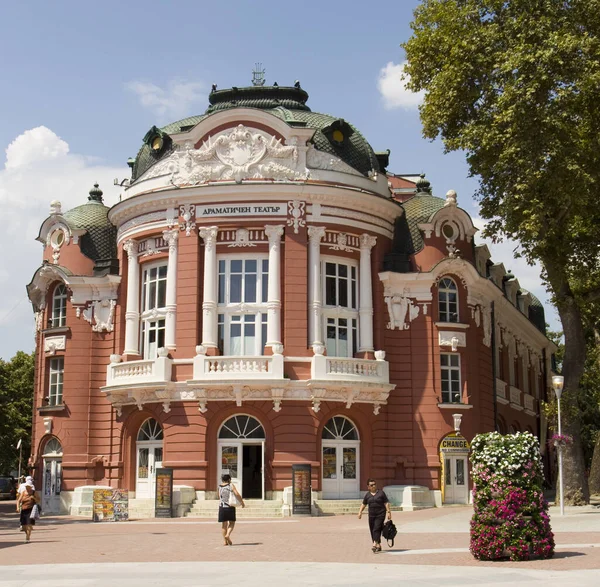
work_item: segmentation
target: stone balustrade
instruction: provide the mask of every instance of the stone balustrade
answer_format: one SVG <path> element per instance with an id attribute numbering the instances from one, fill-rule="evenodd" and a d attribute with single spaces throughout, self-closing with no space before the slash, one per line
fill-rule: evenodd
<path id="1" fill-rule="evenodd" d="M 513 386 L 510 386 L 510 404 L 512 408 L 519 411 L 523 410 L 523 406 L 521 402 L 521 397 L 522 393 L 521 390 Z"/>
<path id="2" fill-rule="evenodd" d="M 380 358 L 375 360 L 348 358 L 332 357 L 325 356 L 322 354 L 315 354 L 312 359 L 311 368 L 311 379 L 318 380 L 358 381 L 389 384 L 389 363 L 384 360 L 385 353 L 378 351 Z"/>
<path id="3" fill-rule="evenodd" d="M 243 381 L 249 379 L 283 379 L 283 373 L 284 359 L 282 354 L 275 354 L 271 356 L 207 356 L 202 346 L 198 347 L 196 356 L 193 362 L 193 379 L 197 381 L 208 380 L 239 380 Z"/>
<path id="4" fill-rule="evenodd" d="M 172 360 L 167 357 L 166 349 L 160 349 L 158 358 L 154 359 L 120 362 L 121 358 L 120 355 L 111 355 L 111 362 L 107 367 L 107 387 L 118 386 L 128 386 L 147 383 L 163 383 L 171 381 L 172 371 Z"/>
<path id="5" fill-rule="evenodd" d="M 536 399 L 532 395 L 528 394 L 523 394 L 524 406 L 525 412 L 531 415 L 536 415 Z"/>

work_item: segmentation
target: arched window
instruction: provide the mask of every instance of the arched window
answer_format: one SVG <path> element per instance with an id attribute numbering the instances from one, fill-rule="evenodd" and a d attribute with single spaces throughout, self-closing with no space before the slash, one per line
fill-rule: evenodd
<path id="1" fill-rule="evenodd" d="M 227 420 L 221 427 L 218 437 L 221 439 L 265 439 L 265 434 L 264 429 L 258 420 L 248 415 L 237 415 Z"/>
<path id="2" fill-rule="evenodd" d="M 322 438 L 329 440 L 359 440 L 358 431 L 352 422 L 347 418 L 340 416 L 336 416 L 329 420 L 324 427 L 322 433 Z"/>
<path id="3" fill-rule="evenodd" d="M 62 456 L 63 450 L 61 444 L 57 438 L 53 437 L 46 443 L 44 448 L 43 455 L 45 457 L 51 457 L 49 456 L 55 457 Z"/>
<path id="4" fill-rule="evenodd" d="M 506 423 L 503 417 L 502 416 L 498 416 L 496 428 L 499 433 L 504 435 L 507 432 Z"/>
<path id="5" fill-rule="evenodd" d="M 440 280 L 438 288 L 438 298 L 439 320 L 441 322 L 453 322 L 455 323 L 459 321 L 458 306 L 458 293 L 456 283 L 450 278 L 446 277 Z"/>
<path id="6" fill-rule="evenodd" d="M 148 441 L 163 440 L 163 431 L 159 423 L 155 419 L 151 418 L 145 421 L 140 428 L 139 433 L 138 431 L 137 441 Z"/>
<path id="7" fill-rule="evenodd" d="M 67 290 L 64 284 L 59 284 L 54 291 L 52 301 L 52 314 L 50 320 L 50 327 L 54 328 L 66 326 L 66 314 L 67 294 Z"/>

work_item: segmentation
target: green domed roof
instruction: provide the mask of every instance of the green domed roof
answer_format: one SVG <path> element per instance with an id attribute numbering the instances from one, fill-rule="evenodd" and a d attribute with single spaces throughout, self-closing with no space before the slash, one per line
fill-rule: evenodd
<path id="1" fill-rule="evenodd" d="M 208 116 L 218 112 L 235 108 L 253 108 L 265 110 L 284 121 L 291 126 L 300 126 L 316 130 L 312 140 L 316 149 L 336 156 L 362 174 L 368 176 L 371 171 L 380 171 L 377 156 L 370 145 L 357 129 L 343 120 L 331 115 L 312 112 L 306 104 L 308 93 L 297 85 L 293 87 L 265 86 L 255 86 L 222 90 L 213 90 L 209 96 L 209 106 L 204 115 L 194 116 L 169 124 L 156 130 L 165 136 L 188 131 Z M 169 139 L 158 155 L 154 153 L 147 142 L 140 149 L 133 165 L 132 183 L 153 165 L 174 151 L 174 146 Z M 331 139 L 337 127 L 348 129 L 343 144 Z"/>
<path id="2" fill-rule="evenodd" d="M 73 229 L 84 229 L 88 232 L 81 237 L 80 242 L 81 251 L 88 257 L 95 261 L 116 259 L 116 227 L 108 220 L 108 212 L 110 208 L 104 205 L 102 199 L 102 193 L 97 183 L 90 191 L 87 203 L 64 212 L 63 216 Z"/>

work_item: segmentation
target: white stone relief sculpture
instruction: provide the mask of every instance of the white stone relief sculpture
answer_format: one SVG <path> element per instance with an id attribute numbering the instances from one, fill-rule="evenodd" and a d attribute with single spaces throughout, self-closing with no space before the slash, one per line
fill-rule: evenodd
<path id="1" fill-rule="evenodd" d="M 483 327 L 483 342 L 486 347 L 491 347 L 492 329 L 491 308 L 487 307 L 482 309 Z"/>
<path id="2" fill-rule="evenodd" d="M 179 224 L 180 230 L 185 231 L 186 236 L 190 236 L 192 230 L 196 228 L 195 218 L 196 212 L 196 205 L 192 204 L 185 204 L 179 206 L 179 214 L 183 221 Z"/>
<path id="3" fill-rule="evenodd" d="M 348 235 L 345 233 L 338 233 L 337 235 L 336 244 L 328 248 L 331 250 L 338 251 L 345 251 L 349 252 L 353 250 L 348 244 Z"/>
<path id="4" fill-rule="evenodd" d="M 228 129 L 207 140 L 199 149 L 194 149 L 192 144 L 187 144 L 151 168 L 141 179 L 149 179 L 170 174 L 170 182 L 174 185 L 195 185 L 217 180 L 233 180 L 239 184 L 245 179 L 258 179 L 291 180 L 306 179 L 307 171 L 298 167 L 298 147 L 294 145 L 282 145 L 281 140 L 256 129 L 250 129 L 241 124 L 233 129 Z"/>
<path id="5" fill-rule="evenodd" d="M 466 336 L 464 332 L 444 331 L 439 331 L 439 346 L 450 346 L 454 353 L 458 347 L 466 347 Z"/>
<path id="6" fill-rule="evenodd" d="M 408 330 L 412 321 L 418 317 L 419 313 L 419 306 L 415 304 L 412 300 L 404 295 L 391 295 L 385 297 L 385 301 L 388 307 L 388 311 L 390 320 L 386 327 L 391 330 Z"/>
<path id="7" fill-rule="evenodd" d="M 95 322 L 92 326 L 92 330 L 95 332 L 112 332 L 114 329 L 113 319 L 114 321 L 114 311 L 116 304 L 116 300 L 112 299 L 103 299 L 98 301 L 94 301 L 92 305 L 93 309 L 93 314 Z"/>
<path id="8" fill-rule="evenodd" d="M 295 234 L 298 234 L 300 227 L 306 226 L 306 203 L 303 201 L 294 200 L 288 202 L 288 213 L 287 226 L 293 226 Z"/>
<path id="9" fill-rule="evenodd" d="M 66 336 L 52 336 L 44 339 L 44 352 L 54 356 L 57 350 L 65 350 L 66 340 Z"/>
<path id="10" fill-rule="evenodd" d="M 257 245 L 250 241 L 249 230 L 244 228 L 240 228 L 235 231 L 235 241 L 227 246 L 230 248 L 235 247 L 254 247 Z"/>

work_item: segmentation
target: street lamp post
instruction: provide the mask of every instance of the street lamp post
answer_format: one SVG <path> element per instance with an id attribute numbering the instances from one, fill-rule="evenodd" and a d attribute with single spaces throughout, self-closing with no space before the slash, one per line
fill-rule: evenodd
<path id="1" fill-rule="evenodd" d="M 564 384 L 564 377 L 559 375 L 552 376 L 552 384 L 558 403 L 558 433 L 560 437 L 562 435 L 561 420 L 561 409 L 560 404 L 561 396 Z M 559 477 L 560 509 L 561 515 L 564 515 L 564 502 L 563 479 L 563 447 L 560 441 L 558 443 L 558 457 Z"/>

